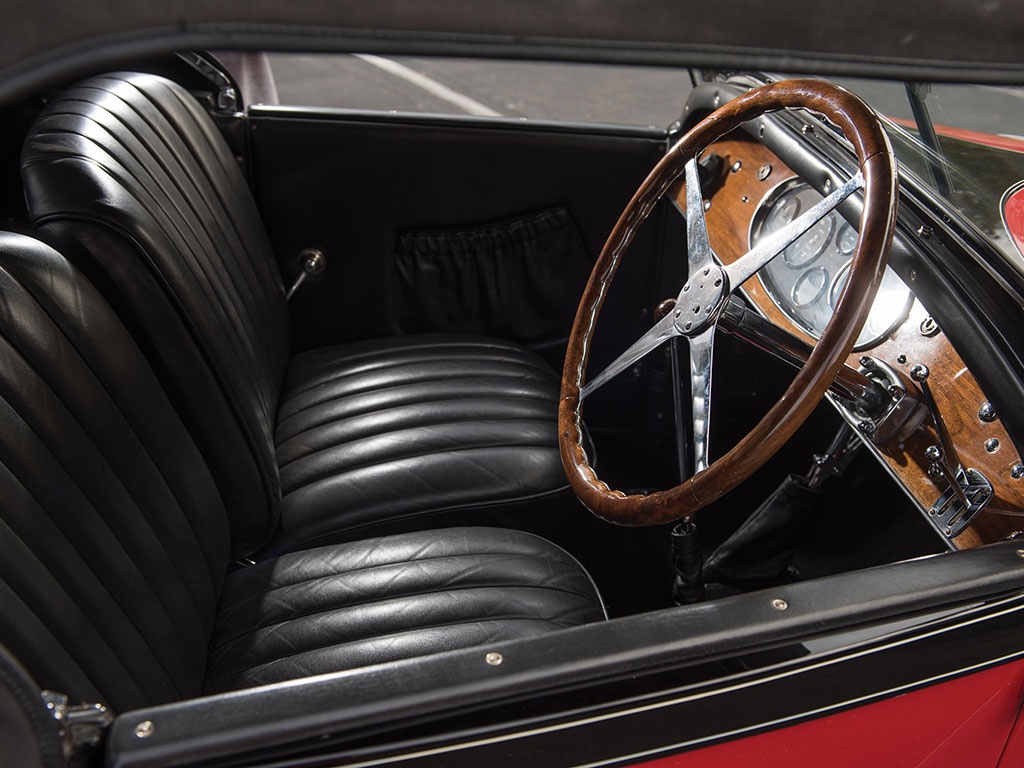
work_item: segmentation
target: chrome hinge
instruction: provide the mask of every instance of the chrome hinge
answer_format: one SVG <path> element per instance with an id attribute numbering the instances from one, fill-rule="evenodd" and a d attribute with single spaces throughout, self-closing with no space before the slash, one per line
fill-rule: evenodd
<path id="1" fill-rule="evenodd" d="M 955 476 L 956 488 L 951 485 L 943 492 L 929 510 L 929 519 L 938 530 L 949 538 L 959 535 L 981 510 L 993 495 L 992 484 L 977 470 L 959 468 Z"/>
<path id="2" fill-rule="evenodd" d="M 67 696 L 61 693 L 50 691 L 43 691 L 41 695 L 45 705 L 58 725 L 64 755 L 70 764 L 87 765 L 91 762 L 86 753 L 95 751 L 102 743 L 107 729 L 114 719 L 113 713 L 104 705 L 97 703 L 83 703 L 69 706 Z"/>

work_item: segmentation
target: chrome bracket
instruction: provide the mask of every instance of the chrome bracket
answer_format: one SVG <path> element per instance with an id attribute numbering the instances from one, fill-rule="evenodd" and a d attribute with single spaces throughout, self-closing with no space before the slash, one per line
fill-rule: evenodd
<path id="1" fill-rule="evenodd" d="M 862 397 L 852 401 L 839 397 L 835 398 L 837 404 L 849 422 L 855 425 L 864 438 L 878 445 L 883 445 L 891 441 L 899 442 L 907 438 L 927 419 L 929 412 L 925 406 L 907 392 L 906 385 L 897 371 L 883 361 L 869 356 L 862 356 L 858 373 L 875 384 L 875 391 L 882 393 L 883 397 L 870 401 Z"/>
<path id="2" fill-rule="evenodd" d="M 977 470 L 959 468 L 954 479 L 960 492 L 951 485 L 943 492 L 929 510 L 928 519 L 940 532 L 949 538 L 953 538 L 963 531 L 991 498 L 993 494 L 992 484 Z"/>
<path id="3" fill-rule="evenodd" d="M 70 705 L 65 694 L 47 690 L 40 693 L 44 704 L 58 725 L 62 748 L 66 759 L 71 763 L 74 756 L 82 757 L 81 753 L 87 750 L 96 750 L 101 746 L 107 730 L 114 719 L 114 713 L 100 703 L 86 703 Z"/>

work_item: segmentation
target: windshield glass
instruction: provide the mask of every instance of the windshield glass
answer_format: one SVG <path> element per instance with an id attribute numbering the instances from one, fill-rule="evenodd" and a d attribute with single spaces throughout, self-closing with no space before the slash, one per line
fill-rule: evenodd
<path id="1" fill-rule="evenodd" d="M 844 80 L 842 84 L 860 95 L 887 119 L 891 141 L 905 171 L 914 175 L 921 183 L 958 210 L 981 231 L 1019 268 L 1024 270 L 1024 184 L 1024 89 L 1017 87 L 939 84 L 917 84 L 864 80 Z"/>

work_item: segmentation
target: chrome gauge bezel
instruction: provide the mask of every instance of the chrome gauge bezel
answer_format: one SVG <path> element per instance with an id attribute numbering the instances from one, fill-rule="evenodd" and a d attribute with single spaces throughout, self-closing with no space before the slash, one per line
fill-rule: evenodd
<path id="1" fill-rule="evenodd" d="M 834 311 L 834 298 L 838 295 L 844 275 L 848 273 L 849 261 L 834 271 L 835 275 L 829 274 L 823 287 L 811 301 L 801 304 L 795 295 L 783 297 L 764 275 L 765 267 L 757 273 L 757 279 L 768 297 L 789 321 L 816 340 L 821 337 L 824 328 L 817 328 L 803 316 L 801 311 L 819 301 L 823 293 L 829 305 Z M 752 248 L 776 205 L 790 195 L 808 190 L 821 195 L 799 176 L 792 176 L 774 185 L 761 199 L 751 217 L 747 240 L 748 247 Z M 907 294 L 902 304 L 892 316 L 892 320 L 870 332 L 871 314 L 853 350 L 858 351 L 873 347 L 885 340 L 906 321 L 915 297 L 891 269 L 887 268 L 883 281 L 890 284 L 896 280 Z M 831 248 L 848 260 L 853 253 L 840 248 L 840 238 L 848 228 L 855 230 L 838 212 L 834 211 L 829 216 L 832 223 L 828 225 L 829 239 L 816 249 L 816 255 L 795 268 L 785 261 L 787 267 L 796 271 L 807 269 L 794 279 L 793 291 L 802 280 L 807 280 L 811 270 L 822 269 L 818 264 L 825 250 Z M 872 313 L 877 319 L 879 309 L 872 308 Z M 784 250 L 776 259 L 785 259 L 786 254 Z M 799 239 L 790 248 L 798 244 Z"/>

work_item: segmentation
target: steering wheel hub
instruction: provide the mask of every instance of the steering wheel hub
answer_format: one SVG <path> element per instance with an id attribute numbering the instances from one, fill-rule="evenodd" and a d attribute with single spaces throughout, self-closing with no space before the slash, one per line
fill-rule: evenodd
<path id="1" fill-rule="evenodd" d="M 695 336 L 715 324 L 729 295 L 728 278 L 723 269 L 713 263 L 697 269 L 684 285 L 677 298 L 673 316 L 673 324 L 679 334 L 686 336 Z"/>

